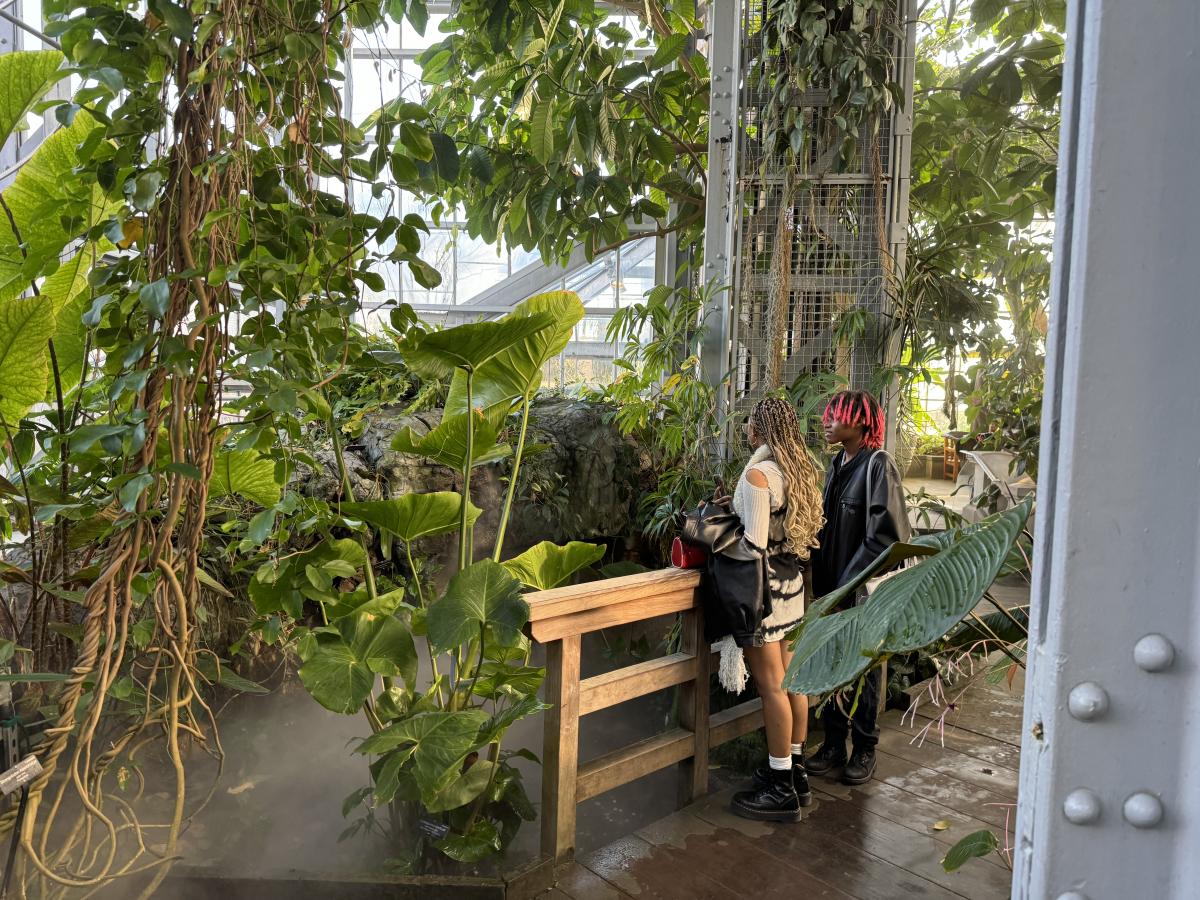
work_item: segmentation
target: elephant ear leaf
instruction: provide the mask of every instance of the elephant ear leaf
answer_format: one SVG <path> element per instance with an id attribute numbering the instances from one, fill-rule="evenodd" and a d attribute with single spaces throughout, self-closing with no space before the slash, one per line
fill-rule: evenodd
<path id="1" fill-rule="evenodd" d="M 538 590 L 547 590 L 563 584 L 578 572 L 598 561 L 604 554 L 604 546 L 574 541 L 562 547 L 549 541 L 543 541 L 516 557 L 503 563 L 504 567 L 525 586 Z"/>
<path id="2" fill-rule="evenodd" d="M 535 295 L 517 306 L 505 320 L 547 316 L 552 324 L 527 336 L 509 347 L 478 369 L 473 383 L 472 406 L 486 411 L 499 405 L 506 410 L 513 400 L 533 395 L 541 385 L 543 366 L 566 347 L 576 325 L 584 315 L 584 307 L 577 294 L 568 290 Z M 454 373 L 445 405 L 447 414 L 466 412 L 466 374 L 460 370 Z"/>
<path id="3" fill-rule="evenodd" d="M 470 323 L 405 339 L 399 350 L 408 366 L 425 377 L 442 378 L 452 375 L 455 369 L 461 368 L 476 372 L 485 364 L 509 348 L 535 333 L 551 326 L 554 322 L 548 314 L 503 319 L 498 321 Z"/>
<path id="4" fill-rule="evenodd" d="M 364 521 L 396 536 L 407 543 L 426 537 L 450 533 L 458 528 L 462 497 L 457 491 L 408 494 L 392 499 L 341 504 L 341 514 Z M 467 512 L 468 524 L 473 524 L 483 511 L 470 503 Z"/>
<path id="5" fill-rule="evenodd" d="M 453 649 L 478 636 L 486 628 L 509 638 L 518 635 L 528 619 L 528 606 L 520 594 L 520 585 L 504 566 L 489 560 L 482 560 L 458 572 L 450 581 L 444 596 L 430 606 L 427 617 L 428 638 L 431 645 L 437 652 Z"/>

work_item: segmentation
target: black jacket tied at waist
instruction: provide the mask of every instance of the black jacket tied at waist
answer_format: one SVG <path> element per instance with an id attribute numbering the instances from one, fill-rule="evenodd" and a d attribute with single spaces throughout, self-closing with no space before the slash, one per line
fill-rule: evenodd
<path id="1" fill-rule="evenodd" d="M 768 555 L 745 539 L 741 518 L 729 507 L 706 502 L 696 510 L 685 515 L 681 535 L 683 540 L 703 547 L 709 551 L 701 591 L 705 617 L 705 639 L 712 643 L 730 634 L 740 647 L 763 645 L 763 621 L 772 612 Z M 771 536 L 773 541 L 782 534 L 783 509 L 772 513 Z"/>

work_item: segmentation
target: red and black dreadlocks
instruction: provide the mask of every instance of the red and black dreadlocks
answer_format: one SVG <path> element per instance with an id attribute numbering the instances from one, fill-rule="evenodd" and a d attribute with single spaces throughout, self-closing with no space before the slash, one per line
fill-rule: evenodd
<path id="1" fill-rule="evenodd" d="M 835 395 L 826 406 L 822 417 L 823 423 L 827 425 L 836 420 L 850 426 L 861 426 L 863 430 L 863 445 L 871 449 L 882 448 L 885 434 L 885 414 L 880 405 L 870 393 L 865 391 L 844 391 Z"/>

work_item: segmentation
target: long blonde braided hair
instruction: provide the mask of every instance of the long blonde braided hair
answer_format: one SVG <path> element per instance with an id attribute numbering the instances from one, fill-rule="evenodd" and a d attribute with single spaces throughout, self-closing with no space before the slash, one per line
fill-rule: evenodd
<path id="1" fill-rule="evenodd" d="M 787 548 L 803 559 L 809 558 L 811 549 L 818 547 L 817 536 L 824 523 L 823 502 L 817 469 L 804 442 L 795 410 L 789 402 L 779 397 L 768 397 L 757 403 L 750 415 L 749 424 L 757 438 L 771 448 L 774 460 L 783 473 L 787 492 L 785 527 Z"/>

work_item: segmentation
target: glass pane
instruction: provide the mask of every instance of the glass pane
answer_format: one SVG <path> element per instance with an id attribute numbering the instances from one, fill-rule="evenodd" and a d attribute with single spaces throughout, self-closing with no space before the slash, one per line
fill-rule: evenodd
<path id="1" fill-rule="evenodd" d="M 508 275 L 508 264 L 505 255 L 498 255 L 496 245 L 488 244 L 482 240 L 469 238 L 465 233 L 460 233 L 458 240 L 456 283 L 456 303 L 461 304 L 502 282 Z"/>
<path id="2" fill-rule="evenodd" d="M 448 17 L 444 14 L 434 14 L 429 16 L 423 35 L 419 34 L 409 21 L 405 19 L 401 31 L 401 46 L 407 50 L 426 48 L 443 40 L 447 36 L 439 31 L 439 27 Z"/>
<path id="3" fill-rule="evenodd" d="M 356 123 L 360 123 L 370 114 L 400 94 L 402 89 L 402 77 L 399 63 L 392 60 L 368 59 L 354 59 L 352 63 L 352 80 L 349 87 L 351 95 L 351 120 Z"/>
<path id="4" fill-rule="evenodd" d="M 511 248 L 510 252 L 512 261 L 512 271 L 515 273 L 526 266 L 542 261 L 540 255 L 536 249 L 532 250 L 526 250 L 522 247 L 519 246 Z"/>
<path id="5" fill-rule="evenodd" d="M 656 242 L 655 238 L 645 238 L 627 245 L 621 249 L 619 302 L 623 307 L 638 302 L 654 287 L 655 281 Z"/>
<path id="6" fill-rule="evenodd" d="M 611 307 L 617 305 L 617 266 L 615 253 L 608 253 L 567 278 L 566 289 L 577 292 L 585 306 Z"/>

